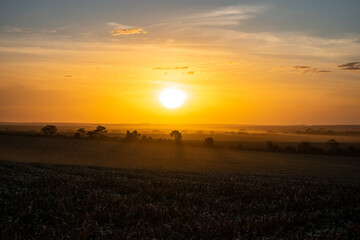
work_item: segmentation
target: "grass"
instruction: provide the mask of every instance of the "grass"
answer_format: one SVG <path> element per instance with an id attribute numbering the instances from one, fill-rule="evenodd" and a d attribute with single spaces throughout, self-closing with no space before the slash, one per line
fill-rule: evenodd
<path id="1" fill-rule="evenodd" d="M 73 139 L 55 139 L 9 136 L 0 136 L 0 219 L 1 239 L 95 239 L 281 239 L 356 239 L 360 234 L 360 161 L 356 158 L 237 151 L 222 149 L 210 149 L 195 147 L 183 147 L 79 140 Z"/>
<path id="2" fill-rule="evenodd" d="M 225 174 L 152 170 L 119 169 L 95 167 L 26 163 L 19 163 L 0 161 L 0 194 L 1 198 L 0 217 L 2 239 L 28 238 L 37 239 L 63 238 L 68 239 L 103 238 L 132 239 L 192 239 L 207 239 L 262 238 L 266 239 L 281 238 L 303 239 L 315 237 L 321 239 L 355 239 L 360 233 L 360 183 L 349 179 L 335 180 L 325 178 L 245 175 L 230 173 Z"/>

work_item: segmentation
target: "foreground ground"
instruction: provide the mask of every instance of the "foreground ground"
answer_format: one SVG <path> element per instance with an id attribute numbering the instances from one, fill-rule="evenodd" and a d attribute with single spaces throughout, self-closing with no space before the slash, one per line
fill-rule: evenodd
<path id="1" fill-rule="evenodd" d="M 360 163 L 358 158 L 240 151 L 194 147 L 178 147 L 171 145 L 134 144 L 70 139 L 51 139 L 34 137 L 0 136 L 0 217 L 1 239 L 52 239 L 56 238 L 75 239 L 97 238 L 136 239 L 193 239 L 252 239 L 256 238 L 271 239 L 356 239 L 360 234 Z"/>
<path id="2" fill-rule="evenodd" d="M 280 238 L 301 239 L 309 238 L 330 239 L 356 239 L 360 234 L 360 182 L 352 179 L 331 179 L 325 178 L 243 175 L 232 173 L 211 173 L 118 169 L 93 167 L 0 161 L 0 222 L 2 239 L 48 239 L 59 238 L 72 239 L 99 238 L 136 239 L 143 238 L 172 239 L 209 238 L 228 239 L 241 238 L 251 239 L 262 237 L 266 239 Z"/>

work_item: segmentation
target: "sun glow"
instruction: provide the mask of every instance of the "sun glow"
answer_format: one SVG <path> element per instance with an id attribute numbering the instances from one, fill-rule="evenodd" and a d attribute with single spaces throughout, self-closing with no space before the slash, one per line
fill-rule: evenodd
<path id="1" fill-rule="evenodd" d="M 164 106 L 171 109 L 177 108 L 183 104 L 186 97 L 186 94 L 180 90 L 176 89 L 166 89 L 162 91 L 159 97 L 160 101 L 162 104 Z"/>

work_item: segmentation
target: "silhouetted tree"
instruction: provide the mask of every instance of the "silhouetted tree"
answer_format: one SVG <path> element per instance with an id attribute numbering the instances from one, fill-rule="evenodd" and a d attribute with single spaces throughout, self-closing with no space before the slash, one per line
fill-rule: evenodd
<path id="1" fill-rule="evenodd" d="M 85 128 L 82 128 L 78 129 L 74 135 L 76 138 L 80 138 L 85 136 L 86 134 Z"/>
<path id="2" fill-rule="evenodd" d="M 281 148 L 277 145 L 273 144 L 273 142 L 271 141 L 267 141 L 266 143 L 267 147 L 267 151 L 281 151 Z"/>
<path id="3" fill-rule="evenodd" d="M 358 149 L 352 146 L 348 146 L 345 150 L 344 148 L 346 154 L 352 156 L 360 156 L 360 149 Z"/>
<path id="4" fill-rule="evenodd" d="M 105 135 L 108 131 L 107 129 L 106 131 L 106 127 L 99 125 L 98 125 L 95 130 L 96 131 L 98 136 L 101 137 L 105 136 Z"/>
<path id="5" fill-rule="evenodd" d="M 46 136 L 50 137 L 56 134 L 57 130 L 56 126 L 52 125 L 47 125 L 41 129 L 41 132 Z"/>
<path id="6" fill-rule="evenodd" d="M 284 152 L 291 153 L 296 153 L 296 148 L 292 146 L 288 146 L 288 145 L 284 147 Z"/>
<path id="7" fill-rule="evenodd" d="M 175 138 L 175 144 L 181 144 L 182 142 L 182 134 L 177 130 L 175 130 L 170 133 L 168 134 L 171 136 Z"/>
<path id="8" fill-rule="evenodd" d="M 106 127 L 99 125 L 98 125 L 95 130 L 91 131 L 89 131 L 85 134 L 87 134 L 89 138 L 104 137 L 107 132 Z"/>
<path id="9" fill-rule="evenodd" d="M 329 146 L 331 151 L 336 151 L 338 149 L 339 145 L 339 143 L 334 139 L 329 139 L 331 140 L 327 141 L 327 145 Z"/>
<path id="10" fill-rule="evenodd" d="M 135 130 L 132 132 L 131 133 L 128 129 L 126 133 L 125 141 L 130 142 L 134 142 L 138 140 L 138 138 L 142 137 L 140 136 L 142 135 L 138 133 L 137 130 Z"/>
<path id="11" fill-rule="evenodd" d="M 132 139 L 132 133 L 128 130 L 127 129 L 125 140 L 130 142 Z"/>
<path id="12" fill-rule="evenodd" d="M 312 146 L 309 142 L 301 142 L 298 146 L 298 151 L 299 153 L 312 154 L 319 154 L 324 153 L 324 150 L 320 148 Z"/>
<path id="13" fill-rule="evenodd" d="M 214 145 L 214 139 L 211 137 L 207 137 L 206 139 L 205 137 L 204 144 L 205 146 L 209 147 L 213 147 Z"/>
<path id="14" fill-rule="evenodd" d="M 307 128 L 305 132 L 310 134 L 314 133 L 314 129 L 310 128 L 308 128 L 308 130 Z"/>
<path id="15" fill-rule="evenodd" d="M 95 130 L 91 131 L 87 131 L 87 133 L 85 134 L 87 134 L 89 138 L 93 138 L 98 136 L 98 132 Z"/>
<path id="16" fill-rule="evenodd" d="M 142 142 L 146 142 L 147 140 L 147 136 L 143 135 L 140 140 Z"/>
<path id="17" fill-rule="evenodd" d="M 308 142 L 302 142 L 297 146 L 299 147 L 297 149 L 299 153 L 311 153 L 312 147 L 310 143 Z"/>
<path id="18" fill-rule="evenodd" d="M 270 151 L 273 149 L 274 145 L 272 141 L 268 141 L 267 140 L 266 145 L 267 150 L 271 150 Z"/>

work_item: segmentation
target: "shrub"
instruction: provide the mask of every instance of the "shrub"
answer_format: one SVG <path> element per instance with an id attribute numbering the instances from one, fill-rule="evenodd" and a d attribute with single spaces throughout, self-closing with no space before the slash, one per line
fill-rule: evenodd
<path id="1" fill-rule="evenodd" d="M 214 139 L 211 137 L 207 137 L 209 138 L 205 138 L 204 143 L 205 146 L 209 147 L 213 147 L 214 145 Z"/>
<path id="2" fill-rule="evenodd" d="M 51 137 L 55 135 L 57 131 L 57 130 L 56 126 L 52 125 L 47 125 L 41 129 L 41 133 L 42 132 L 44 136 Z"/>

